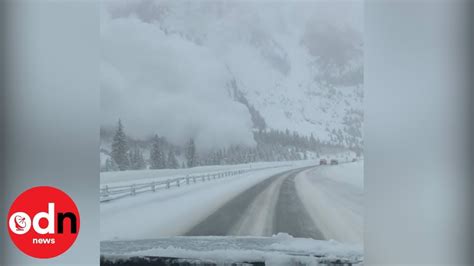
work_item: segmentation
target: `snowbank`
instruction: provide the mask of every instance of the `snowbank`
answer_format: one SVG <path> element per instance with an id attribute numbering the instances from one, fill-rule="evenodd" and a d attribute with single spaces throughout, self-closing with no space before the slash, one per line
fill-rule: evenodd
<path id="1" fill-rule="evenodd" d="M 341 242 L 363 244 L 363 193 L 364 189 L 363 180 L 363 160 L 358 162 L 336 165 L 318 167 L 305 171 L 296 177 L 296 186 L 297 192 L 311 217 L 317 226 L 322 232 L 326 239 L 334 239 Z"/>
<path id="2" fill-rule="evenodd" d="M 101 242 L 101 255 L 110 258 L 141 256 L 153 256 L 178 258 L 197 259 L 222 264 L 236 262 L 259 262 L 263 261 L 268 265 L 301 265 L 316 265 L 320 262 L 339 261 L 344 262 L 361 263 L 363 259 L 363 251 L 360 246 L 344 244 L 334 241 L 322 241 L 310 239 L 294 238 L 286 234 L 279 234 L 272 237 L 177 237 L 135 241 L 109 241 Z"/>
<path id="3" fill-rule="evenodd" d="M 315 164 L 316 160 L 303 160 L 299 161 L 264 162 L 259 162 L 247 164 L 225 165 L 202 166 L 190 168 L 172 169 L 146 170 L 130 170 L 126 171 L 104 172 L 100 173 L 100 185 L 124 185 L 132 183 L 144 183 L 169 179 L 190 175 L 203 174 L 234 170 L 245 169 L 259 168 L 277 166 L 285 166 L 289 165 L 296 166 L 302 166 Z"/>
<path id="4" fill-rule="evenodd" d="M 363 173 L 364 161 L 358 161 L 356 162 L 346 163 L 340 164 L 334 168 L 334 166 L 330 167 L 323 167 L 318 170 L 317 175 L 326 178 L 339 182 L 349 184 L 359 189 L 364 190 L 364 177 Z"/>
<path id="5" fill-rule="evenodd" d="M 258 171 L 235 176 L 231 178 L 222 179 L 180 187 L 175 189 L 163 190 L 153 193 L 148 193 L 100 204 L 101 240 L 122 239 L 145 239 L 181 235 L 207 217 L 231 199 L 256 184 L 278 173 L 300 167 L 298 166 L 288 166 Z"/>

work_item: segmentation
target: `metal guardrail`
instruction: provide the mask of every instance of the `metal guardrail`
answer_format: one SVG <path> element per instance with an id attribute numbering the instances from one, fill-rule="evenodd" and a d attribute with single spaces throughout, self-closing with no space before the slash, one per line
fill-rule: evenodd
<path id="1" fill-rule="evenodd" d="M 181 177 L 171 178 L 164 180 L 128 185 L 123 185 L 113 186 L 105 185 L 100 188 L 100 202 L 106 202 L 147 192 L 156 192 L 157 190 L 168 189 L 175 187 L 179 187 L 183 185 L 187 185 L 219 179 L 251 172 L 273 168 L 286 167 L 292 165 L 280 165 L 278 166 L 272 166 L 256 168 L 242 169 L 194 175 L 188 175 Z"/>

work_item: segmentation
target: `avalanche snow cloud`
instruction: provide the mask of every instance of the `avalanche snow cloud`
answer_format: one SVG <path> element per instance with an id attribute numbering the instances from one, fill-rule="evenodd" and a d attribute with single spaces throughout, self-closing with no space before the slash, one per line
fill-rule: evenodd
<path id="1" fill-rule="evenodd" d="M 132 16 L 127 18 L 103 19 L 101 30 L 102 53 L 101 72 L 101 106 L 103 126 L 114 126 L 119 118 L 125 123 L 127 132 L 136 138 L 145 137 L 156 133 L 177 144 L 183 143 L 191 137 L 195 138 L 198 147 L 217 147 L 233 144 L 254 145 L 250 115 L 245 106 L 233 100 L 226 89 L 229 78 L 225 68 L 220 64 L 209 50 L 185 39 L 178 35 L 169 36 L 156 25 L 144 22 Z"/>
<path id="2" fill-rule="evenodd" d="M 101 17 L 102 59 L 101 66 L 101 90 L 102 126 L 114 127 L 119 117 L 123 120 L 127 133 L 133 137 L 142 138 L 156 133 L 176 144 L 182 144 L 190 138 L 194 138 L 199 148 L 223 147 L 235 144 L 254 146 L 252 131 L 253 126 L 249 108 L 234 99 L 236 93 L 244 95 L 248 103 L 260 113 L 269 128 L 294 131 L 306 135 L 313 134 L 321 140 L 349 146 L 362 146 L 363 48 L 361 35 L 362 27 L 363 6 L 361 1 L 188 1 L 119 0 L 104 2 Z"/>

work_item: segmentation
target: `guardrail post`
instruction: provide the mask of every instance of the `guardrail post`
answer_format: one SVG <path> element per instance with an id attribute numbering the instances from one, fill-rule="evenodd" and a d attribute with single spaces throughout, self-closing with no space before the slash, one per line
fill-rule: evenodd
<path id="1" fill-rule="evenodd" d="M 134 183 L 131 187 L 131 195 L 134 196 L 136 195 L 136 192 L 135 185 Z"/>
<path id="2" fill-rule="evenodd" d="M 156 192 L 155 182 L 153 182 L 152 185 L 152 191 L 155 192 Z"/>
<path id="3" fill-rule="evenodd" d="M 176 181 L 177 187 L 180 187 L 180 179 L 177 179 Z"/>
<path id="4" fill-rule="evenodd" d="M 189 176 L 186 176 L 186 184 L 189 185 Z"/>
<path id="5" fill-rule="evenodd" d="M 167 183 L 167 189 L 171 188 L 170 187 L 170 181 L 168 178 L 166 185 Z"/>
<path id="6" fill-rule="evenodd" d="M 193 182 L 196 183 L 196 178 L 197 177 L 193 176 Z"/>

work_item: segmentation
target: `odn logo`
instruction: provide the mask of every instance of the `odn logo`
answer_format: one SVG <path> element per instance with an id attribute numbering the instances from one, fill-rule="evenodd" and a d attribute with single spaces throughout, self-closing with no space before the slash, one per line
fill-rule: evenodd
<path id="1" fill-rule="evenodd" d="M 79 212 L 75 203 L 66 193 L 56 188 L 45 186 L 39 186 L 25 191 L 17 197 L 10 208 L 7 221 L 9 234 L 16 247 L 26 254 L 36 258 L 52 258 L 60 255 L 65 252 L 72 246 L 76 239 L 79 232 L 80 224 L 80 219 Z"/>

